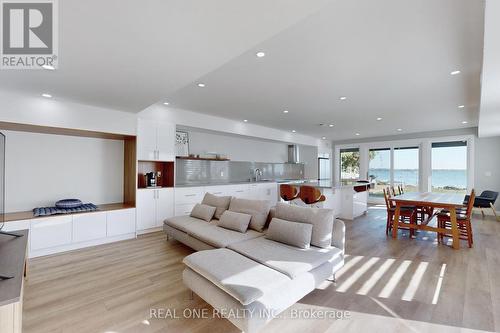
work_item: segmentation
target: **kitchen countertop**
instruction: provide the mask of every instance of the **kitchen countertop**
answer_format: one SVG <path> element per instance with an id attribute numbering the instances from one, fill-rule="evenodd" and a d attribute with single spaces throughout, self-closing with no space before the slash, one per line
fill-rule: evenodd
<path id="1" fill-rule="evenodd" d="M 198 184 L 194 183 L 188 184 L 176 184 L 175 187 L 180 187 L 178 188 L 187 187 L 210 186 L 216 186 L 231 185 L 252 184 L 256 184 L 275 183 L 279 183 L 279 181 L 275 180 L 261 180 L 259 181 L 243 181 L 223 182 L 199 183 Z M 289 181 L 291 180 L 286 180 Z"/>
<path id="2" fill-rule="evenodd" d="M 0 306 L 18 302 L 20 301 L 22 290 L 22 285 L 24 277 L 24 272 L 27 242 L 28 242 L 28 230 L 22 230 L 20 231 L 16 231 L 15 233 L 24 235 L 22 237 L 16 238 L 6 235 L 0 235 L 0 274 L 13 276 L 13 278 L 5 280 L 0 280 Z"/>
<path id="3" fill-rule="evenodd" d="M 365 182 L 351 181 L 345 181 L 338 183 L 340 184 L 335 184 L 330 180 L 299 180 L 297 181 L 290 181 L 284 182 L 287 184 L 300 186 L 301 185 L 306 185 L 315 187 L 320 188 L 332 188 L 336 189 L 341 188 L 351 188 L 357 186 L 369 186 L 370 184 Z"/>

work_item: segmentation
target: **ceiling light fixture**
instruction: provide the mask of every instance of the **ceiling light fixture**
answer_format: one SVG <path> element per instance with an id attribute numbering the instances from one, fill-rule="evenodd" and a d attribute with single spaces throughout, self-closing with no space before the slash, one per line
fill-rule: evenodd
<path id="1" fill-rule="evenodd" d="M 324 140 L 326 140 L 326 137 L 324 136 L 321 138 Z"/>
<path id="2" fill-rule="evenodd" d="M 398 128 L 397 131 L 400 132 L 403 130 L 400 128 Z"/>
<path id="3" fill-rule="evenodd" d="M 259 58 L 261 58 L 265 56 L 265 53 L 261 51 L 260 51 L 256 53 L 256 56 Z"/>
<path id="4" fill-rule="evenodd" d="M 246 119 L 244 119 L 243 122 L 248 122 L 248 120 Z"/>
<path id="5" fill-rule="evenodd" d="M 462 124 L 467 124 L 469 122 L 467 121 L 462 121 Z"/>
<path id="6" fill-rule="evenodd" d="M 42 68 L 48 70 L 55 70 L 55 67 L 50 65 L 43 65 Z"/>
<path id="7" fill-rule="evenodd" d="M 356 136 L 360 136 L 360 133 L 355 133 Z"/>
<path id="8" fill-rule="evenodd" d="M 459 105 L 458 108 L 460 109 L 465 108 L 465 105 Z"/>
<path id="9" fill-rule="evenodd" d="M 376 118 L 377 121 L 380 121 L 384 118 L 379 117 Z"/>
<path id="10" fill-rule="evenodd" d="M 203 83 L 198 83 L 197 86 L 201 88 L 204 88 L 206 85 Z"/>
<path id="11" fill-rule="evenodd" d="M 456 70 L 451 72 L 450 71 L 450 75 L 457 75 L 461 73 L 461 71 L 460 70 Z"/>
<path id="12" fill-rule="evenodd" d="M 334 127 L 334 124 L 329 124 L 328 126 L 331 128 L 332 127 Z"/>
<path id="13" fill-rule="evenodd" d="M 52 98 L 52 95 L 47 93 L 43 93 L 42 96 L 43 97 L 48 98 Z"/>
<path id="14" fill-rule="evenodd" d="M 342 100 L 340 101 L 344 101 L 348 98 L 346 96 L 342 96 L 338 99 Z"/>
<path id="15" fill-rule="evenodd" d="M 284 110 L 283 112 L 284 114 L 288 114 L 290 112 L 288 110 Z"/>
<path id="16" fill-rule="evenodd" d="M 162 104 L 166 105 L 169 105 L 169 102 L 165 102 Z"/>
<path id="17" fill-rule="evenodd" d="M 292 133 L 296 133 L 296 130 L 292 130 Z"/>

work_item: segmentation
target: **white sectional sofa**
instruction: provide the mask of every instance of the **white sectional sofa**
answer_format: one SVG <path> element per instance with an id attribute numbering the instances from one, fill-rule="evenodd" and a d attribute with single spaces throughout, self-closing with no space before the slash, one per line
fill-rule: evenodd
<path id="1" fill-rule="evenodd" d="M 344 265 L 345 225 L 341 220 L 334 220 L 332 211 L 323 209 L 298 207 L 280 203 L 272 210 L 266 208 L 265 224 L 260 228 L 263 210 L 256 209 L 261 204 L 246 200 L 232 198 L 238 201 L 237 210 L 247 212 L 253 223 L 256 215 L 260 222 L 256 224 L 249 223 L 250 228 L 244 232 L 235 231 L 219 226 L 224 224 L 222 220 L 213 219 L 209 221 L 189 216 L 174 217 L 165 221 L 164 228 L 167 235 L 199 251 L 184 258 L 186 267 L 183 273 L 183 280 L 186 286 L 223 314 L 228 314 L 227 319 L 244 332 L 257 332 L 267 323 L 316 288 L 319 284 L 333 276 Z M 218 209 L 220 219 L 223 209 Z"/>

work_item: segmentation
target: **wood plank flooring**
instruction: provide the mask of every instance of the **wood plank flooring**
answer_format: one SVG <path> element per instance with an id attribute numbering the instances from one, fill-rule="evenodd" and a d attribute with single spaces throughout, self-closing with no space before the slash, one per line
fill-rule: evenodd
<path id="1" fill-rule="evenodd" d="M 492 219 L 474 218 L 474 249 L 467 249 L 464 241 L 458 251 L 436 243 L 434 234 L 419 232 L 417 239 L 410 239 L 402 231 L 397 241 L 385 236 L 385 210 L 381 207 L 372 207 L 366 216 L 354 221 L 347 221 L 347 265 L 339 272 L 336 284 L 325 282 L 321 287 L 305 297 L 282 316 L 265 327 L 263 332 L 403 332 L 445 332 L 500 331 L 500 224 Z M 193 251 L 176 241 L 167 242 L 163 233 L 154 233 L 131 240 L 30 260 L 30 277 L 25 286 L 23 327 L 25 332 L 77 333 L 82 332 L 118 333 L 141 332 L 239 332 L 228 320 L 217 318 L 183 318 L 195 309 L 200 312 L 204 309 L 211 315 L 211 307 L 198 297 L 189 301 L 189 294 L 182 282 L 182 258 Z M 326 311 L 348 311 L 349 317 L 342 319 L 291 318 L 294 313 L 313 314 L 315 310 Z M 177 319 L 155 319 L 150 317 L 150 308 L 176 310 Z"/>

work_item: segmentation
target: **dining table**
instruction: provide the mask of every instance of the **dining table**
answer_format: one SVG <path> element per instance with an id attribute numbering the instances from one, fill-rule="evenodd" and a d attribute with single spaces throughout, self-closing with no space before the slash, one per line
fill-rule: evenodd
<path id="1" fill-rule="evenodd" d="M 402 227 L 436 232 L 446 234 L 451 234 L 453 240 L 452 247 L 455 249 L 459 249 L 460 245 L 458 224 L 457 223 L 457 209 L 463 207 L 465 194 L 447 193 L 421 192 L 410 192 L 390 198 L 395 204 L 395 209 L 392 233 L 393 238 L 397 240 L 398 234 L 398 227 Z M 401 208 L 405 206 L 426 207 L 431 207 L 435 209 L 446 209 L 450 211 L 451 233 L 449 229 L 441 228 L 428 225 L 428 223 L 432 217 L 432 216 L 426 221 L 424 221 L 420 224 L 409 224 L 400 222 L 399 220 Z"/>

